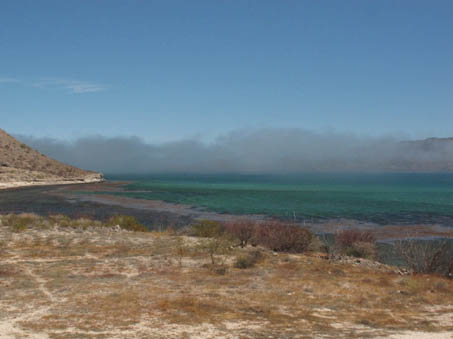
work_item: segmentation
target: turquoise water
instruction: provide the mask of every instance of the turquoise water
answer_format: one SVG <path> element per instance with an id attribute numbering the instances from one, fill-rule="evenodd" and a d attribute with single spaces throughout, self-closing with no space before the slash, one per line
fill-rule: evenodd
<path id="1" fill-rule="evenodd" d="M 133 181 L 130 185 L 125 186 L 125 191 L 116 194 L 134 198 L 156 200 L 193 205 L 222 213 L 245 214 L 262 214 L 290 218 L 295 215 L 300 220 L 326 218 L 349 218 L 380 223 L 440 223 L 446 225 L 453 225 L 453 174 L 403 174 L 312 174 L 277 176 L 261 175 L 165 175 L 143 176 L 107 176 L 108 179 Z"/>

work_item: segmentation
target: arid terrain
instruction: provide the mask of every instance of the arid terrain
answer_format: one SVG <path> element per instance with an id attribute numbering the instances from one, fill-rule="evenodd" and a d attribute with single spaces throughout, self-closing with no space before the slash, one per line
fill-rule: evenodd
<path id="1" fill-rule="evenodd" d="M 31 214 L 18 217 L 2 216 L 0 230 L 0 338 L 315 338 L 451 338 L 453 334 L 453 280 L 434 275 L 412 275 L 395 267 L 383 265 L 370 260 L 344 257 L 340 260 L 329 260 L 315 250 L 300 254 L 276 253 L 263 247 L 213 246 L 212 239 L 189 236 L 170 230 L 162 232 L 135 232 L 85 219 L 71 220 L 63 216 L 43 218 Z M 237 265 L 239 258 L 256 258 L 250 266 Z"/>
<path id="2" fill-rule="evenodd" d="M 52 186 L 0 191 L 0 338 L 321 338 L 451 338 L 453 334 L 453 281 L 444 275 L 414 274 L 410 271 L 363 258 L 376 253 L 372 243 L 357 243 L 353 249 L 365 257 L 332 256 L 320 239 L 309 231 L 334 233 L 352 220 L 335 220 L 287 226 L 260 215 L 240 216 L 216 213 L 189 206 L 114 196 L 124 183 L 96 183 L 103 180 L 101 174 L 78 169 L 53 160 L 26 146 L 0 130 L 0 188 L 85 183 L 92 185 Z M 256 240 L 260 236 L 264 241 L 240 247 L 233 233 L 212 231 L 225 222 L 241 226 L 257 223 L 253 228 Z M 387 225 L 377 229 L 375 225 L 363 223 L 354 225 L 365 233 L 374 229 L 373 241 L 401 238 L 402 225 Z M 451 229 L 440 225 L 415 225 L 403 236 L 451 237 Z M 265 242 L 279 240 L 279 231 L 264 233 L 266 223 L 270 223 L 289 237 L 284 240 L 300 248 L 273 247 Z M 134 216 L 119 216 L 120 212 Z M 136 221 L 146 224 L 150 231 Z"/>
<path id="3" fill-rule="evenodd" d="M 69 165 L 64 164 L 48 157 L 20 142 L 8 134 L 4 131 L 0 129 L 0 189 L 27 186 L 81 183 L 98 182 L 103 180 L 102 175 L 95 172 L 82 170 Z"/>

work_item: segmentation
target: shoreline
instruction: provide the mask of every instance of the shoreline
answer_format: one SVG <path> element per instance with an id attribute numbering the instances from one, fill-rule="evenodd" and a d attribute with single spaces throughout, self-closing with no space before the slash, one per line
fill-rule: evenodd
<path id="1" fill-rule="evenodd" d="M 57 184 L 47 182 L 40 185 L 32 185 L 0 190 L 0 214 L 29 212 L 43 215 L 54 214 L 65 214 L 72 217 L 88 216 L 94 219 L 102 220 L 116 214 L 125 214 L 134 216 L 150 229 L 172 226 L 177 228 L 186 226 L 198 220 L 206 219 L 224 222 L 248 219 L 256 223 L 274 218 L 264 215 L 241 215 L 220 213 L 194 206 L 173 203 L 157 200 L 138 199 L 116 195 L 113 193 L 123 191 L 122 187 L 130 182 L 97 180 L 92 182 L 61 182 Z M 404 224 L 390 223 L 382 225 L 367 221 L 342 218 L 333 219 L 315 220 L 308 222 L 296 222 L 297 225 L 308 228 L 315 233 L 334 233 L 339 230 L 349 228 L 372 230 L 378 240 L 385 241 L 408 238 L 421 238 L 444 237 L 453 238 L 453 226 L 431 223 Z M 83 190 L 87 193 L 79 193 Z"/>
<path id="2" fill-rule="evenodd" d="M 49 187 L 53 186 L 83 184 L 88 184 L 104 182 L 105 179 L 92 178 L 94 179 L 88 179 L 66 180 L 42 181 L 20 181 L 4 182 L 0 182 L 0 190 L 4 190 L 20 188 L 34 187 L 39 186 L 44 187 L 49 186 Z"/>
<path id="3" fill-rule="evenodd" d="M 166 213 L 176 215 L 194 220 L 201 220 L 205 219 L 223 222 L 242 220 L 246 219 L 255 222 L 263 222 L 267 220 L 271 220 L 276 218 L 261 214 L 246 214 L 242 215 L 236 214 L 220 213 L 199 207 L 156 200 L 139 199 L 109 194 L 120 191 L 125 182 L 107 182 L 98 187 L 97 193 L 102 190 L 103 194 L 71 194 L 76 187 L 61 188 L 56 192 L 50 192 L 50 194 L 60 196 L 64 198 L 84 203 L 92 203 L 131 209 L 151 213 Z M 393 223 L 382 225 L 371 222 L 352 219 L 340 218 L 334 219 L 327 219 L 308 222 L 295 222 L 296 225 L 310 229 L 313 233 L 328 233 L 332 234 L 339 230 L 350 228 L 366 230 L 372 230 L 378 240 L 385 241 L 408 238 L 419 238 L 442 237 L 453 238 L 453 227 L 450 227 L 438 224 L 414 224 L 410 225 Z"/>
<path id="4" fill-rule="evenodd" d="M 447 227 L 435 224 L 403 225 L 394 224 L 380 225 L 373 223 L 350 219 L 327 219 L 313 222 L 295 222 L 296 225 L 310 229 L 313 233 L 320 233 L 333 234 L 337 231 L 349 228 L 367 230 L 372 230 L 378 241 L 388 241 L 407 238 L 453 238 L 453 227 Z M 264 215 L 248 214 L 243 215 L 229 214 L 222 214 L 215 212 L 201 209 L 188 205 L 170 203 L 158 200 L 146 200 L 115 196 L 106 194 L 102 195 L 82 196 L 78 201 L 87 202 L 93 202 L 103 204 L 133 208 L 143 210 L 175 213 L 191 217 L 195 220 L 201 220 L 205 219 L 223 222 L 228 222 L 246 219 L 255 222 L 264 222 L 275 218 Z"/>

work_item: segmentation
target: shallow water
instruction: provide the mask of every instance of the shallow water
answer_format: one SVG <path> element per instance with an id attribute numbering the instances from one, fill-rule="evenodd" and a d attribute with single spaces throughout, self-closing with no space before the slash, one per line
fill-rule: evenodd
<path id="1" fill-rule="evenodd" d="M 277 176 L 261 175 L 170 175 L 138 176 L 107 176 L 108 179 L 133 181 L 121 191 L 113 194 L 134 198 L 163 201 L 191 205 L 222 213 L 241 214 L 261 214 L 303 220 L 326 218 L 344 218 L 368 221 L 381 224 L 400 223 L 432 224 L 437 223 L 448 226 L 453 225 L 453 174 L 399 174 L 312 174 Z"/>
<path id="2" fill-rule="evenodd" d="M 191 218 L 168 212 L 152 211 L 148 210 L 146 211 L 127 206 L 121 206 L 85 201 L 71 194 L 75 191 L 87 190 L 88 191 L 98 189 L 97 184 L 84 184 L 81 185 L 29 187 L 9 190 L 0 190 L 0 214 L 17 213 L 34 213 L 45 216 L 49 215 L 60 214 L 68 215 L 73 218 L 86 217 L 98 220 L 105 220 L 116 214 L 130 215 L 134 216 L 142 223 L 150 228 L 155 225 L 170 224 L 176 227 L 181 227 L 191 223 Z"/>

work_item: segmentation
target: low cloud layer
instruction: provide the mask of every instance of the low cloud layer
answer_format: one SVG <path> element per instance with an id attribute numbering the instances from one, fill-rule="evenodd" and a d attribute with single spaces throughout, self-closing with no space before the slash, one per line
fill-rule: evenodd
<path id="1" fill-rule="evenodd" d="M 109 174 L 192 173 L 287 173 L 324 171 L 453 171 L 453 140 L 435 139 L 413 142 L 402 141 L 395 138 L 385 137 L 361 137 L 353 135 L 337 133 L 317 133 L 300 129 L 264 129 L 251 131 L 236 131 L 220 136 L 213 142 L 207 143 L 194 139 L 183 140 L 158 144 L 149 144 L 137 137 L 118 137 L 110 138 L 99 136 L 84 137 L 69 143 L 53 139 L 18 136 L 18 139 L 54 159 L 79 167 Z"/>
<path id="2" fill-rule="evenodd" d="M 56 78 L 42 78 L 31 80 L 26 80 L 17 78 L 5 77 L 0 77 L 0 84 L 8 85 L 21 85 L 27 87 L 31 87 L 49 90 L 62 89 L 71 94 L 76 94 L 91 93 L 103 91 L 107 90 L 108 86 L 98 83 L 93 82 L 76 80 L 72 79 Z"/>
<path id="3" fill-rule="evenodd" d="M 52 78 L 46 78 L 33 82 L 33 86 L 38 88 L 47 89 L 57 89 L 61 88 L 65 90 L 70 93 L 76 94 L 91 93 L 104 91 L 108 88 L 105 85 L 91 82 L 75 80 L 70 79 Z"/>

